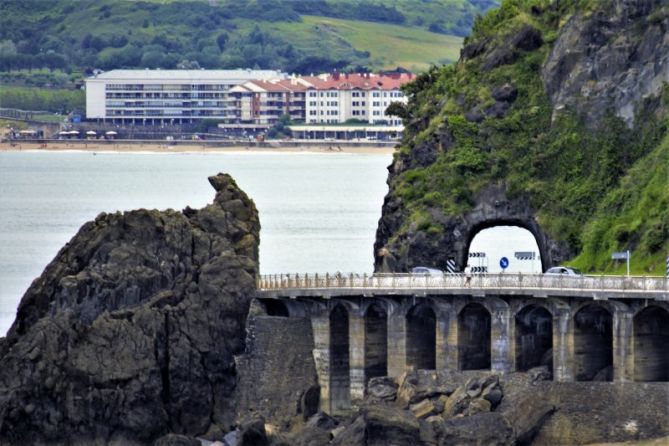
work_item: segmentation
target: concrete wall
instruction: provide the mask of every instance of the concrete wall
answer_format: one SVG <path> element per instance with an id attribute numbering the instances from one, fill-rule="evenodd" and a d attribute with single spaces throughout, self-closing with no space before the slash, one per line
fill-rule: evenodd
<path id="1" fill-rule="evenodd" d="M 313 356 L 314 342 L 310 319 L 305 317 L 283 317 L 255 315 L 247 319 L 247 353 L 236 358 L 239 381 L 236 406 L 238 411 L 236 420 L 240 420 L 254 413 L 261 413 L 269 423 L 285 426 L 300 414 L 301 401 L 306 391 L 318 384 Z"/>

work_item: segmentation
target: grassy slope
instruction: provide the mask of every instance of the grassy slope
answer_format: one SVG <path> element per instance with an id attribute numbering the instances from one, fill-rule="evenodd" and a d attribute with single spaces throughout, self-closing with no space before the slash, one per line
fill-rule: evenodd
<path id="1" fill-rule="evenodd" d="M 483 56 L 424 74 L 411 89 L 414 94 L 409 109 L 412 122 L 427 122 L 426 126 L 409 127 L 401 152 L 408 156 L 421 143 L 433 144 L 447 130 L 454 136 L 456 142 L 431 165 L 406 170 L 391 183 L 391 193 L 400 197 L 410 216 L 390 242 L 401 240 L 413 227 L 436 234 L 443 230 L 439 223 L 430 219 L 432 208 L 456 216 L 470 210 L 476 194 L 490 183 L 505 182 L 511 196 L 527 195 L 538 211 L 538 219 L 544 229 L 554 238 L 567 241 L 583 253 L 575 262 L 588 272 L 620 272 L 620 267 L 607 260 L 612 250 L 630 249 L 645 261 L 636 263 L 634 272 L 660 274 L 664 271 L 664 258 L 669 248 L 669 207 L 667 203 L 669 184 L 666 173 L 668 141 L 658 145 L 666 133 L 666 118 L 637 117 L 637 128 L 628 129 L 617 118 L 607 118 L 596 132 L 586 129 L 575 111 L 565 110 L 555 122 L 551 121 L 552 108 L 544 91 L 539 72 L 570 6 L 559 13 L 548 12 L 538 17 L 527 13 L 532 3 L 546 10 L 548 0 L 530 0 L 524 3 L 508 0 L 501 9 L 490 14 L 478 23 L 472 40 L 491 38 L 489 49 L 506 45 L 506 39 L 522 26 L 530 24 L 541 31 L 546 43 L 536 50 L 520 53 L 516 61 L 487 71 L 481 69 Z M 518 97 L 507 114 L 501 118 L 488 118 L 478 125 L 467 121 L 463 114 L 476 107 L 482 109 L 495 103 L 491 96 L 492 88 L 509 81 L 518 88 Z"/>
<path id="2" fill-rule="evenodd" d="M 419 28 L 313 16 L 304 16 L 301 23 L 264 24 L 269 30 L 277 31 L 297 48 L 310 52 L 323 41 L 330 42 L 345 41 L 358 51 L 369 51 L 371 58 L 371 68 L 393 68 L 399 66 L 418 71 L 423 71 L 433 64 L 449 63 L 457 59 L 462 43 L 461 38 L 429 32 Z"/>

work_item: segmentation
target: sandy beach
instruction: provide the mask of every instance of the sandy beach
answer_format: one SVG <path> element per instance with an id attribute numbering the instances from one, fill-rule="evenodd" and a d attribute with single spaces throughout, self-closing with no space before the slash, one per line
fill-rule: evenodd
<path id="1" fill-rule="evenodd" d="M 161 142 L 149 143 L 131 143 L 120 141 L 111 143 L 109 142 L 99 143 L 95 141 L 85 142 L 72 142 L 62 141 L 43 144 L 16 141 L 11 144 L 7 142 L 0 143 L 0 152 L 36 151 L 53 152 L 70 151 L 140 153 L 150 152 L 155 153 L 215 153 L 238 152 L 289 153 L 339 153 L 376 154 L 393 153 L 395 148 L 387 146 L 353 146 L 341 145 L 334 142 L 330 144 L 292 146 L 285 144 L 274 146 L 258 146 L 253 144 L 229 146 L 217 146 L 213 144 L 203 144 L 193 143 L 170 145 Z"/>

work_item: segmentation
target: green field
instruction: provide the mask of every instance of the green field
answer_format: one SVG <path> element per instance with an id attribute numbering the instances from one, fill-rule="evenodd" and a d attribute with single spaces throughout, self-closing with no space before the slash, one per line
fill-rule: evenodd
<path id="1" fill-rule="evenodd" d="M 457 60 L 462 43 L 462 38 L 429 32 L 423 29 L 403 26 L 311 16 L 303 16 L 303 23 L 291 24 L 282 24 L 284 35 L 288 38 L 292 29 L 319 35 L 328 35 L 335 39 L 342 39 L 348 41 L 356 50 L 369 51 L 373 68 L 393 68 L 399 66 L 415 71 L 422 71 L 434 64 L 445 64 Z"/>

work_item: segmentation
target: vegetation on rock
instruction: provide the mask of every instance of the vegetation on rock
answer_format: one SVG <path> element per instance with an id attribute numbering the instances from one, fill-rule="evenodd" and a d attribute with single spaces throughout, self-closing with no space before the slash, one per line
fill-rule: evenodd
<path id="1" fill-rule="evenodd" d="M 650 35 L 653 26 L 666 29 L 666 19 L 622 9 L 633 25 L 613 17 L 622 7 L 617 0 L 593 1 L 504 0 L 501 7 L 476 20 L 457 64 L 427 71 L 404 89 L 411 99 L 406 107 L 397 107 L 394 114 L 403 117 L 408 130 L 392 167 L 382 225 L 392 232 L 377 238 L 377 244 L 394 253 L 410 251 L 417 232 L 432 234 L 436 240 L 446 228 L 444 221 L 460 218 L 474 208 L 484 190 L 494 184 L 504 188 L 509 199 L 528 198 L 542 229 L 553 239 L 570 246 L 570 252 L 579 254 L 574 263 L 587 271 L 616 271 L 618 266 L 610 261 L 610 251 L 631 249 L 642 262 L 633 263 L 635 273 L 662 273 L 669 244 L 669 193 L 667 124 L 666 119 L 667 97 L 660 93 L 636 104 L 633 119 L 626 119 L 610 102 L 605 110 L 590 111 L 606 99 L 602 92 L 583 93 L 595 80 L 586 79 L 577 85 L 579 92 L 568 105 L 556 103 L 548 92 L 567 88 L 549 76 L 569 73 L 569 61 L 559 60 L 553 73 L 547 61 L 556 57 L 556 41 L 590 25 L 595 20 L 611 20 L 613 30 L 606 36 L 589 35 L 593 41 L 584 43 L 610 51 L 609 41 L 644 41 L 659 53 L 661 48 Z M 575 50 L 575 59 L 588 57 Z"/>

